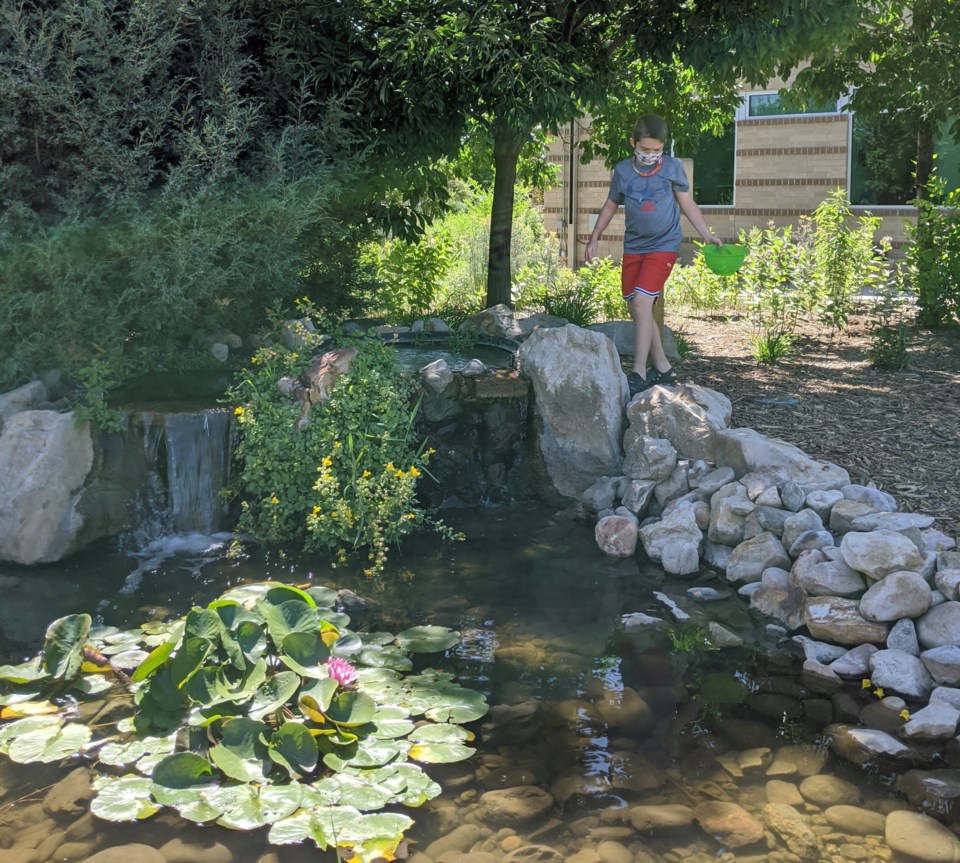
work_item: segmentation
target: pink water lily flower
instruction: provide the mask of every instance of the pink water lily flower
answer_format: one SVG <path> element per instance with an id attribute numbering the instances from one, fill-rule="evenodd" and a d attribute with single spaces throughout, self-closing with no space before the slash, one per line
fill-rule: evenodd
<path id="1" fill-rule="evenodd" d="M 356 683 L 358 679 L 358 673 L 356 668 L 347 661 L 340 658 L 332 658 L 327 662 L 328 676 L 337 681 L 342 687 L 348 687 Z"/>

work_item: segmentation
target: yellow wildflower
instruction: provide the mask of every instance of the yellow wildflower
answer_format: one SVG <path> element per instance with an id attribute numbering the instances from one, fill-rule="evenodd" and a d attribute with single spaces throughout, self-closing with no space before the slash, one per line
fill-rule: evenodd
<path id="1" fill-rule="evenodd" d="M 426 452 L 427 456 L 432 455 L 436 453 L 437 451 L 433 448 L 429 448 Z"/>
<path id="2" fill-rule="evenodd" d="M 389 461 L 385 466 L 386 471 L 391 472 L 397 471 L 392 461 Z"/>
<path id="3" fill-rule="evenodd" d="M 334 441 L 333 446 L 335 449 L 340 448 L 342 447 L 342 443 L 339 441 Z"/>
<path id="4" fill-rule="evenodd" d="M 368 470 L 364 470 L 362 474 L 363 479 L 364 478 L 368 478 L 372 475 L 370 471 Z"/>
<path id="5" fill-rule="evenodd" d="M 899 717 L 906 721 L 910 719 L 910 714 L 908 709 L 904 708 L 898 713 Z"/>
<path id="6" fill-rule="evenodd" d="M 322 467 L 328 467 L 332 466 L 333 462 L 331 457 L 325 456 L 322 460 Z"/>
<path id="7" fill-rule="evenodd" d="M 299 357 L 299 354 L 295 352 L 294 352 L 290 355 L 292 359 L 295 359 Z"/>
<path id="8" fill-rule="evenodd" d="M 257 364 L 259 361 L 258 357 L 254 356 L 250 360 L 252 364 Z"/>
<path id="9" fill-rule="evenodd" d="M 404 476 L 404 472 L 403 471 L 398 469 L 394 472 L 394 476 L 398 478 L 402 478 Z"/>
<path id="10" fill-rule="evenodd" d="M 416 478 L 420 476 L 421 472 L 415 466 L 411 466 L 409 473 L 412 477 Z"/>
<path id="11" fill-rule="evenodd" d="M 273 495 L 270 500 L 270 503 L 274 505 L 278 505 L 280 502 L 277 496 Z"/>
<path id="12" fill-rule="evenodd" d="M 861 688 L 866 689 L 870 688 L 873 684 L 869 678 L 865 678 L 861 680 Z"/>
<path id="13" fill-rule="evenodd" d="M 237 406 L 234 411 L 235 416 L 242 416 L 244 412 L 244 408 L 241 406 Z"/>
<path id="14" fill-rule="evenodd" d="M 318 514 L 321 510 L 320 506 L 316 505 L 313 508 L 313 512 L 314 514 Z"/>
<path id="15" fill-rule="evenodd" d="M 872 692 L 876 697 L 881 699 L 885 697 L 885 692 L 882 687 L 878 687 Z"/>

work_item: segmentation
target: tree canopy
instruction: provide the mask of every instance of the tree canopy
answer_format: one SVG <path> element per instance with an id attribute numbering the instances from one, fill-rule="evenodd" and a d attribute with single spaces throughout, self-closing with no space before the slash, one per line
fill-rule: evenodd
<path id="1" fill-rule="evenodd" d="M 522 149 L 540 129 L 552 130 L 586 112 L 600 118 L 601 128 L 608 105 L 617 123 L 643 106 L 670 104 L 663 91 L 653 97 L 648 82 L 659 80 L 667 87 L 684 78 L 687 93 L 728 96 L 739 80 L 762 81 L 772 74 L 786 73 L 812 51 L 841 37 L 857 19 L 858 4 L 849 0 L 726 0 L 702 4 L 692 0 L 647 0 L 643 2 L 511 2 L 507 0 L 342 0 L 324 21 L 333 29 L 314 28 L 308 35 L 314 46 L 301 56 L 321 58 L 309 68 L 363 91 L 361 117 L 375 127 L 401 134 L 396 140 L 410 143 L 406 158 L 451 151 L 469 119 L 490 135 L 495 172 L 488 280 L 488 305 L 510 301 L 510 234 L 517 164 Z M 294 27 L 290 38 L 304 38 L 302 29 Z M 620 131 L 625 139 L 633 120 Z M 673 102 L 675 115 L 683 109 Z"/>
<path id="2" fill-rule="evenodd" d="M 934 139 L 939 130 L 948 129 L 955 140 L 960 132 L 960 85 L 955 58 L 960 54 L 960 4 L 955 0 L 919 0 L 908 5 L 901 0 L 883 0 L 860 6 L 861 17 L 852 37 L 836 50 L 822 45 L 812 52 L 810 65 L 798 73 L 793 87 L 799 92 L 829 98 L 849 93 L 848 109 L 863 116 L 875 118 L 886 113 L 895 114 L 900 126 L 912 131 L 916 141 L 916 197 L 925 197 L 934 162 Z"/>

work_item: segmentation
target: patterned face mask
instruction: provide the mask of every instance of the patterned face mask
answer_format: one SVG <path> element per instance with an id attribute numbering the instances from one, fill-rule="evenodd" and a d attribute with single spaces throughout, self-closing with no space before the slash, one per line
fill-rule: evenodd
<path id="1" fill-rule="evenodd" d="M 663 153 L 662 149 L 655 152 L 646 152 L 638 148 L 635 151 L 635 155 L 639 164 L 645 167 L 649 167 L 655 165 L 662 159 Z"/>

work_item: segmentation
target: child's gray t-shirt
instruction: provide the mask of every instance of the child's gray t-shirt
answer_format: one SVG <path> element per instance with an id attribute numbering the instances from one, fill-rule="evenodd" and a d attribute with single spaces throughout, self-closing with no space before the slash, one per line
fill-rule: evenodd
<path id="1" fill-rule="evenodd" d="M 625 207 L 624 254 L 642 254 L 650 252 L 678 252 L 682 239 L 679 206 L 674 195 L 675 191 L 689 191 L 689 185 L 682 163 L 674 157 L 664 155 L 658 169 L 647 176 L 642 176 L 635 170 L 633 157 L 622 161 L 614 167 L 608 198 Z M 645 175 L 649 170 L 641 169 Z"/>

